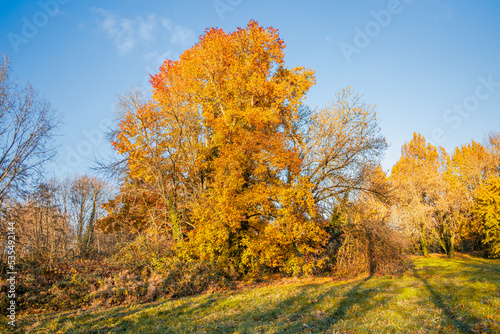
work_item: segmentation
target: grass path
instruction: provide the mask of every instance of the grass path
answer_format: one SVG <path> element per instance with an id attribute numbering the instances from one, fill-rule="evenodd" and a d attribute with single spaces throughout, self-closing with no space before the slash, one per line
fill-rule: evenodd
<path id="1" fill-rule="evenodd" d="M 17 331 L 35 333 L 352 333 L 500 333 L 500 260 L 489 260 L 462 255 L 454 259 L 434 255 L 428 258 L 414 258 L 415 268 L 400 277 L 375 277 L 344 281 L 333 281 L 329 279 L 305 279 L 292 282 L 186 298 L 175 300 L 162 300 L 152 303 L 104 309 L 37 315 L 24 315 L 19 319 Z M 0 330 L 6 330 L 4 318 Z"/>

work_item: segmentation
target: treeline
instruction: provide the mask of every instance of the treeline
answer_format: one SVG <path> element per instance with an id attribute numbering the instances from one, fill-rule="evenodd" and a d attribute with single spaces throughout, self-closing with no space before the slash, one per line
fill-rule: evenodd
<path id="1" fill-rule="evenodd" d="M 414 134 L 413 139 L 402 147 L 402 157 L 392 169 L 390 180 L 394 198 L 394 202 L 391 208 L 395 225 L 402 229 L 406 239 L 411 241 L 414 252 L 420 252 L 425 256 L 432 250 L 445 252 L 449 257 L 453 257 L 455 250 L 466 251 L 475 251 L 484 250 L 487 256 L 500 257 L 500 187 L 500 133 L 491 132 L 487 137 L 484 144 L 472 141 L 457 148 L 449 155 L 443 148 L 437 148 L 426 142 L 425 138 L 419 134 Z"/>
<path id="2" fill-rule="evenodd" d="M 483 145 L 475 142 L 459 147 L 450 155 L 428 143 L 417 133 L 402 149 L 402 156 L 388 176 L 379 165 L 387 145 L 381 133 L 375 109 L 350 88 L 340 91 L 328 107 L 312 110 L 303 101 L 314 81 L 314 71 L 300 67 L 286 68 L 284 60 L 285 45 L 275 29 L 261 27 L 254 21 L 231 33 L 213 28 L 206 31 L 195 46 L 185 51 L 176 62 L 167 60 L 151 79 L 152 97 L 148 99 L 137 90 L 123 96 L 117 105 L 119 122 L 111 142 L 121 160 L 99 167 L 118 181 L 114 192 L 103 180 L 88 176 L 41 182 L 28 189 L 21 187 L 53 152 L 48 144 L 44 146 L 48 153 L 33 160 L 33 168 L 13 176 L 1 199 L 3 231 L 7 231 L 8 222 L 15 222 L 21 274 L 20 300 L 23 307 L 60 309 L 112 304 L 136 300 L 152 300 L 161 295 L 175 297 L 230 287 L 237 281 L 256 281 L 278 276 L 385 274 L 397 275 L 409 268 L 408 254 L 442 251 L 453 257 L 453 251 L 486 251 L 487 256 L 500 256 L 500 187 L 500 135 L 492 132 Z M 50 138 L 51 132 L 44 131 L 42 138 Z M 1 265 L 6 266 L 5 253 Z"/>
<path id="3" fill-rule="evenodd" d="M 8 57 L 4 55 L 0 67 L 0 246 L 2 250 L 0 257 L 0 267 L 2 282 L 0 289 L 0 307 L 6 310 L 12 300 L 16 301 L 16 309 L 59 308 L 80 307 L 84 296 L 88 294 L 92 284 L 97 282 L 97 276 L 85 281 L 78 276 L 89 272 L 88 258 L 96 264 L 101 263 L 105 257 L 115 254 L 117 249 L 131 240 L 131 236 L 118 233 L 105 233 L 96 226 L 105 212 L 102 207 L 112 194 L 112 187 L 101 179 L 87 175 L 49 180 L 45 178 L 47 163 L 53 160 L 57 148 L 54 142 L 60 123 L 60 119 L 49 103 L 31 85 L 21 86 L 15 82 Z M 100 270 L 101 279 L 111 275 L 109 264 Z"/>
<path id="4" fill-rule="evenodd" d="M 22 198 L 4 200 L 2 214 L 2 232 L 4 233 L 8 230 L 8 226 L 12 226 L 16 236 L 15 252 L 17 260 L 34 261 L 41 260 L 50 262 L 55 260 L 77 256 L 86 256 L 111 253 L 119 235 L 107 235 L 97 228 L 97 221 L 103 214 L 102 206 L 108 198 L 110 194 L 108 187 L 102 180 L 84 175 L 65 179 L 60 181 L 54 180 L 38 183 L 35 188 L 24 193 Z M 2 252 L 3 263 L 7 262 L 8 252 Z M 8 246 L 4 242 L 3 249 Z M 3 242 L 7 241 L 6 237 Z"/>

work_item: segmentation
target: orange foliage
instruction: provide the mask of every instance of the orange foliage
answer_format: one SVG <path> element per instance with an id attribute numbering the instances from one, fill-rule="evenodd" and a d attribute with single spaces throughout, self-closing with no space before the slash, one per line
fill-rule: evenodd
<path id="1" fill-rule="evenodd" d="M 299 120 L 298 112 L 307 91 L 314 83 L 314 72 L 300 67 L 289 69 L 284 64 L 284 45 L 276 29 L 260 27 L 254 20 L 245 27 L 228 34 L 221 29 L 208 29 L 197 44 L 183 53 L 177 61 L 166 60 L 152 80 L 153 96 L 151 101 L 137 104 L 137 108 L 124 114 L 119 125 L 120 130 L 113 144 L 116 150 L 127 158 L 127 179 L 129 184 L 139 183 L 156 193 L 156 206 L 160 208 L 155 217 L 165 220 L 178 244 L 179 253 L 186 257 L 223 262 L 241 272 L 252 270 L 262 265 L 300 272 L 313 254 L 319 251 L 327 236 L 317 219 L 309 181 L 300 175 L 303 160 L 295 144 L 299 140 L 295 123 Z"/>

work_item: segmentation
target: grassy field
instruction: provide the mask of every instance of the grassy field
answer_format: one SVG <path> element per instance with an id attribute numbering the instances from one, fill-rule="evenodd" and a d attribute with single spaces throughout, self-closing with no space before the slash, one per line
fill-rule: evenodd
<path id="1" fill-rule="evenodd" d="M 160 300 L 152 303 L 111 308 L 36 315 L 24 315 L 18 320 L 18 332 L 41 333 L 113 333 L 120 332 L 143 333 L 500 333 L 500 260 L 489 260 L 460 254 L 453 260 L 435 254 L 430 258 L 414 257 L 415 268 L 400 277 L 369 277 L 346 281 L 335 281 L 331 279 L 303 279 L 224 292 L 174 300 Z M 2 319 L 1 331 L 6 331 L 5 319 Z"/>

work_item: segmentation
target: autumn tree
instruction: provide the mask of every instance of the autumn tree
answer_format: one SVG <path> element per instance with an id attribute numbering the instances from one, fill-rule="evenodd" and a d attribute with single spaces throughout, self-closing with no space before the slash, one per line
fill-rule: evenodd
<path id="1" fill-rule="evenodd" d="M 477 142 L 472 141 L 469 143 L 461 146 L 455 149 L 448 162 L 445 177 L 448 186 L 447 199 L 454 208 L 453 213 L 456 215 L 459 222 L 459 233 L 461 237 L 463 245 L 466 249 L 480 249 L 483 237 L 482 228 L 482 224 L 480 220 L 473 210 L 476 193 L 478 190 L 495 170 L 494 155 L 491 150 Z"/>
<path id="2" fill-rule="evenodd" d="M 478 191 L 474 211 L 479 215 L 482 220 L 485 238 L 484 238 L 483 242 L 487 248 L 487 253 L 493 257 L 500 257 L 500 178 L 498 177 L 491 176 Z"/>
<path id="3" fill-rule="evenodd" d="M 284 64 L 284 44 L 275 29 L 261 27 L 253 20 L 244 28 L 240 28 L 231 34 L 219 29 L 208 29 L 195 46 L 185 51 L 176 62 L 167 60 L 152 79 L 153 100 L 138 104 L 130 111 L 123 114 L 116 139 L 113 144 L 118 152 L 127 158 L 126 184 L 141 184 L 141 189 L 147 189 L 154 211 L 145 224 L 156 218 L 186 256 L 211 261 L 225 261 L 225 265 L 241 272 L 253 270 L 261 265 L 299 271 L 320 248 L 326 237 L 320 221 L 313 219 L 316 215 L 310 181 L 300 173 L 303 159 L 300 154 L 301 139 L 296 125 L 305 94 L 314 82 L 313 72 L 300 67 L 289 69 Z"/>
<path id="4" fill-rule="evenodd" d="M 488 134 L 487 139 L 486 147 L 487 147 L 491 155 L 493 170 L 495 174 L 495 175 L 500 176 L 500 132 L 493 132 L 493 131 Z"/>
<path id="5" fill-rule="evenodd" d="M 371 191 L 360 191 L 357 196 L 347 197 L 334 207 L 334 212 L 331 216 L 329 229 L 330 241 L 324 253 L 334 262 L 333 270 L 340 274 L 355 274 L 359 273 L 380 274 L 391 274 L 400 273 L 407 269 L 407 262 L 404 255 L 404 251 L 407 247 L 407 243 L 397 225 L 393 223 L 391 215 L 391 204 L 393 200 L 391 186 L 387 176 L 380 166 L 373 166 L 369 173 L 363 177 L 362 189 L 371 189 Z"/>
<path id="6" fill-rule="evenodd" d="M 443 150 L 442 155 L 441 170 L 439 174 L 439 179 L 436 184 L 438 196 L 433 209 L 432 222 L 432 231 L 435 239 L 443 250 L 450 258 L 454 257 L 455 250 L 458 242 L 462 240 L 461 228 L 463 225 L 464 217 L 461 210 L 462 200 L 460 192 L 450 175 L 448 171 L 450 160 L 448 155 Z"/>
<path id="7" fill-rule="evenodd" d="M 430 241 L 432 230 L 432 221 L 435 208 L 438 200 L 442 195 L 440 181 L 440 157 L 438 149 L 426 141 L 422 135 L 414 133 L 413 139 L 402 147 L 402 153 L 401 157 L 392 170 L 390 178 L 395 191 L 395 195 L 397 199 L 397 209 L 400 214 L 399 219 L 403 222 L 406 227 L 407 235 L 418 240 L 422 252 L 425 256 L 429 253 Z"/>
<path id="8" fill-rule="evenodd" d="M 189 131 L 182 126 L 194 126 L 189 120 L 181 118 L 176 114 L 172 114 L 167 110 L 161 111 L 146 100 L 142 95 L 141 91 L 137 90 L 121 97 L 117 107 L 121 121 L 119 131 L 115 133 L 114 144 L 118 151 L 123 154 L 124 158 L 121 162 L 126 164 L 119 196 L 105 205 L 109 215 L 100 224 L 107 230 L 127 229 L 133 232 L 140 232 L 146 229 L 151 229 L 159 231 L 167 229 L 175 239 L 180 240 L 183 236 L 180 223 L 182 213 L 178 205 L 180 187 L 188 185 L 189 179 L 184 178 L 182 167 L 194 162 L 184 154 L 192 151 L 185 148 L 187 136 L 196 136 L 197 130 Z M 177 127 L 182 129 L 178 131 L 173 131 Z M 119 225 L 112 223 L 119 221 Z"/>

